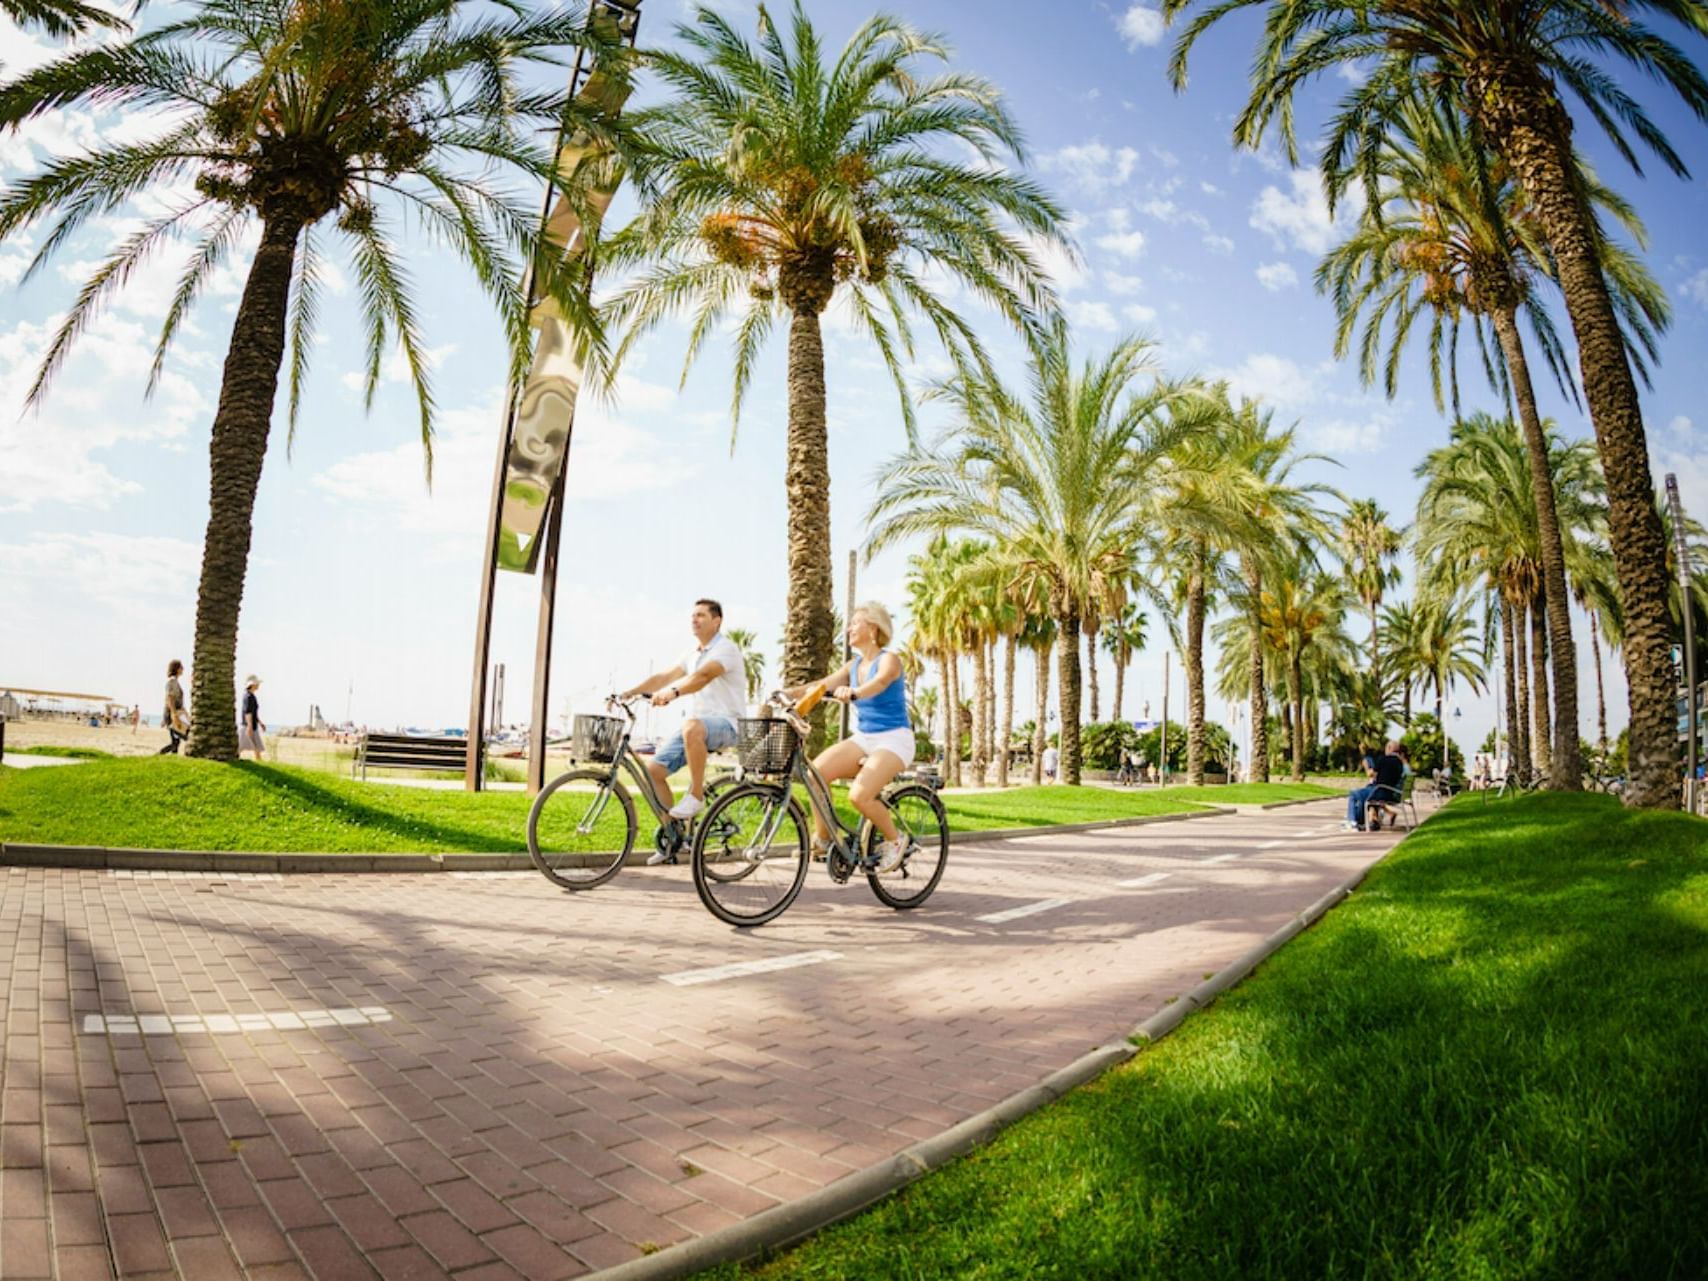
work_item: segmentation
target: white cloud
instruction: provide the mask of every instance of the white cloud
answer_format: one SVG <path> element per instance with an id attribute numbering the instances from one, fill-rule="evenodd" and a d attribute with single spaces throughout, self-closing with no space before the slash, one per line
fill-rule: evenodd
<path id="1" fill-rule="evenodd" d="M 1137 152 L 1131 147 L 1110 148 L 1097 139 L 1086 143 L 1067 146 L 1041 157 L 1039 163 L 1041 170 L 1058 174 L 1069 184 L 1091 194 L 1100 194 L 1129 180 L 1136 166 Z"/>
<path id="2" fill-rule="evenodd" d="M 1675 435 L 1685 438 L 1691 437 L 1693 429 L 1693 421 L 1688 417 L 1680 414 L 1671 419 L 1667 428 Z"/>
<path id="3" fill-rule="evenodd" d="M 1117 18 L 1116 25 L 1129 50 L 1135 50 L 1141 46 L 1151 47 L 1160 43 L 1164 35 L 1165 25 L 1161 14 L 1155 7 L 1141 3 L 1134 3 Z"/>
<path id="4" fill-rule="evenodd" d="M 1351 230 L 1361 209 L 1361 196 L 1357 189 L 1349 190 L 1334 216 L 1330 216 L 1319 173 L 1314 169 L 1294 171 L 1289 176 L 1291 191 L 1285 192 L 1273 185 L 1265 187 L 1252 207 L 1249 225 L 1270 235 L 1278 246 L 1295 248 L 1314 255 L 1324 254 Z"/>
<path id="5" fill-rule="evenodd" d="M 1135 259 L 1143 252 L 1145 241 L 1143 232 L 1135 229 L 1128 232 L 1105 235 L 1097 239 L 1096 243 L 1098 247 L 1121 258 Z"/>
<path id="6" fill-rule="evenodd" d="M 1023 239 L 1043 272 L 1054 284 L 1058 292 L 1064 295 L 1084 285 L 1087 279 L 1087 273 L 1080 255 L 1066 243 L 1044 239 L 1028 233 Z M 1071 219 L 1064 228 L 1064 234 L 1070 243 L 1077 233 L 1077 224 Z"/>
<path id="7" fill-rule="evenodd" d="M 1207 249 L 1216 254 L 1224 256 L 1231 254 L 1235 247 L 1234 242 L 1228 237 L 1214 233 L 1205 233 L 1201 241 Z"/>
<path id="8" fill-rule="evenodd" d="M 124 442 L 172 442 L 180 439 L 209 414 L 210 402 L 193 383 L 169 364 L 150 402 L 142 400 L 153 349 L 152 336 L 140 323 L 109 316 L 98 319 L 79 340 L 39 409 L 26 409 L 25 395 L 49 343 L 58 317 L 39 324 L 19 323 L 0 337 L 0 511 L 28 511 L 49 502 L 104 510 L 120 495 L 138 492 L 141 486 L 111 473 L 98 456 Z"/>
<path id="9" fill-rule="evenodd" d="M 1681 292 L 1704 307 L 1708 307 L 1708 269 L 1703 269 L 1687 279 L 1681 287 Z"/>
<path id="10" fill-rule="evenodd" d="M 1119 327 L 1111 308 L 1105 302 L 1069 302 L 1064 309 L 1069 319 L 1077 328 L 1109 332 L 1115 332 Z"/>
<path id="11" fill-rule="evenodd" d="M 1143 288 L 1143 278 L 1114 271 L 1103 271 L 1102 276 L 1103 284 L 1109 292 L 1118 296 L 1128 296 L 1141 292 Z"/>
<path id="12" fill-rule="evenodd" d="M 1218 196 L 1222 194 L 1222 189 L 1213 183 L 1206 181 L 1201 181 L 1199 184 L 1200 190 L 1205 194 L 1213 196 Z"/>
<path id="13" fill-rule="evenodd" d="M 1306 420 L 1301 426 L 1301 439 L 1307 449 L 1333 456 L 1360 453 L 1374 453 L 1386 447 L 1390 433 L 1390 423 L 1380 418 L 1363 421 L 1336 419 L 1316 421 Z"/>
<path id="14" fill-rule="evenodd" d="M 381 363 L 379 386 L 407 384 L 411 377 L 408 359 L 400 344 L 394 344 L 392 351 Z M 456 343 L 450 343 L 432 348 L 423 348 L 422 359 L 429 372 L 438 369 L 448 357 L 458 349 Z M 345 372 L 340 380 L 344 387 L 353 392 L 361 392 L 365 385 L 365 370 L 358 369 Z"/>
<path id="15" fill-rule="evenodd" d="M 80 599 L 105 610 L 123 611 L 128 619 L 135 608 L 171 610 L 173 602 L 190 603 L 200 562 L 201 546 L 188 541 L 164 537 L 139 537 L 98 532 L 87 534 L 33 534 L 25 542 L 0 546 L 0 582 L 13 600 L 26 590 L 50 590 L 73 593 Z"/>
<path id="16" fill-rule="evenodd" d="M 1306 370 L 1289 358 L 1269 353 L 1259 353 L 1247 357 L 1237 368 L 1213 371 L 1212 378 L 1227 380 L 1235 395 L 1261 398 L 1271 405 L 1288 410 L 1296 410 L 1315 400 L 1320 392 L 1320 371 Z"/>
<path id="17" fill-rule="evenodd" d="M 1158 314 L 1156 309 L 1147 305 L 1134 303 L 1122 306 L 1122 314 L 1133 324 L 1143 326 L 1154 322 Z"/>
<path id="18" fill-rule="evenodd" d="M 1298 283 L 1297 273 L 1289 263 L 1279 262 L 1260 265 L 1255 272 L 1257 279 L 1264 288 L 1271 291 L 1277 291 L 1294 286 Z"/>

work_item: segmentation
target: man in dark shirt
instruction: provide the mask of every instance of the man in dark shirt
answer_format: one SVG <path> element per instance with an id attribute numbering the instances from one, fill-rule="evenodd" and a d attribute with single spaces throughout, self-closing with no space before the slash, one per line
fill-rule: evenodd
<path id="1" fill-rule="evenodd" d="M 1386 745 L 1382 754 L 1365 759 L 1369 785 L 1354 790 L 1349 794 L 1347 819 L 1343 830 L 1364 830 L 1368 803 L 1373 799 L 1399 800 L 1405 765 L 1398 755 L 1399 744 L 1391 739 Z"/>

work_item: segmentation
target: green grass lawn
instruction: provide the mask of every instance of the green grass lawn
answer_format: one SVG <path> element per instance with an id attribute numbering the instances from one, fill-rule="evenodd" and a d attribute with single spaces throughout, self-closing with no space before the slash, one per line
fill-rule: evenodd
<path id="1" fill-rule="evenodd" d="M 1490 805 L 1462 797 L 1399 847 L 1350 900 L 1278 953 L 1256 975 L 1137 1059 L 1013 1128 L 989 1147 L 758 1271 L 766 1278 L 1115 1278 L 1119 1277 L 1680 1278 L 1708 1276 L 1708 1073 L 1703 1072 L 1702 1030 L 1708 1017 L 1708 823 L 1680 815 L 1624 811 L 1612 798 L 1536 796 Z"/>
<path id="2" fill-rule="evenodd" d="M 100 749 L 87 747 L 40 745 L 34 745 L 26 747 L 7 749 L 6 755 L 44 756 L 77 759 L 114 759 L 113 754 Z"/>
<path id="3" fill-rule="evenodd" d="M 339 852 L 522 851 L 529 798 L 516 792 L 465 793 L 361 783 L 319 771 L 249 763 L 227 766 L 172 756 L 98 760 L 65 769 L 5 770 L 0 778 L 0 840 L 33 843 L 169 849 Z M 1254 797 L 1284 799 L 1298 791 L 1293 785 L 1277 784 L 1253 789 L 1225 787 L 1124 791 L 1101 788 L 1038 787 L 944 797 L 952 830 L 969 831 L 1099 821 L 1194 811 L 1209 803 Z M 641 844 L 649 842 L 653 824 L 637 797 Z"/>

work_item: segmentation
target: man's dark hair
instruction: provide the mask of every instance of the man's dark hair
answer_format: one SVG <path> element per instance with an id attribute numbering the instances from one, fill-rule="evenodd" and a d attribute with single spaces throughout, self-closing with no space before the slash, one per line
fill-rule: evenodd
<path id="1" fill-rule="evenodd" d="M 720 621 L 723 617 L 722 605 L 716 600 L 708 598 L 702 598 L 693 602 L 698 606 L 705 606 L 712 615 Z"/>

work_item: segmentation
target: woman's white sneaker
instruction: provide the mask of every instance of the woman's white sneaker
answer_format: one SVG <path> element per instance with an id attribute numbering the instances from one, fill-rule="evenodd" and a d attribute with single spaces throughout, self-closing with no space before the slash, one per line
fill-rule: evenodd
<path id="1" fill-rule="evenodd" d="M 690 793 L 670 808 L 668 812 L 671 817 L 681 820 L 686 820 L 694 817 L 705 807 L 705 802 L 700 798 L 694 796 Z"/>

